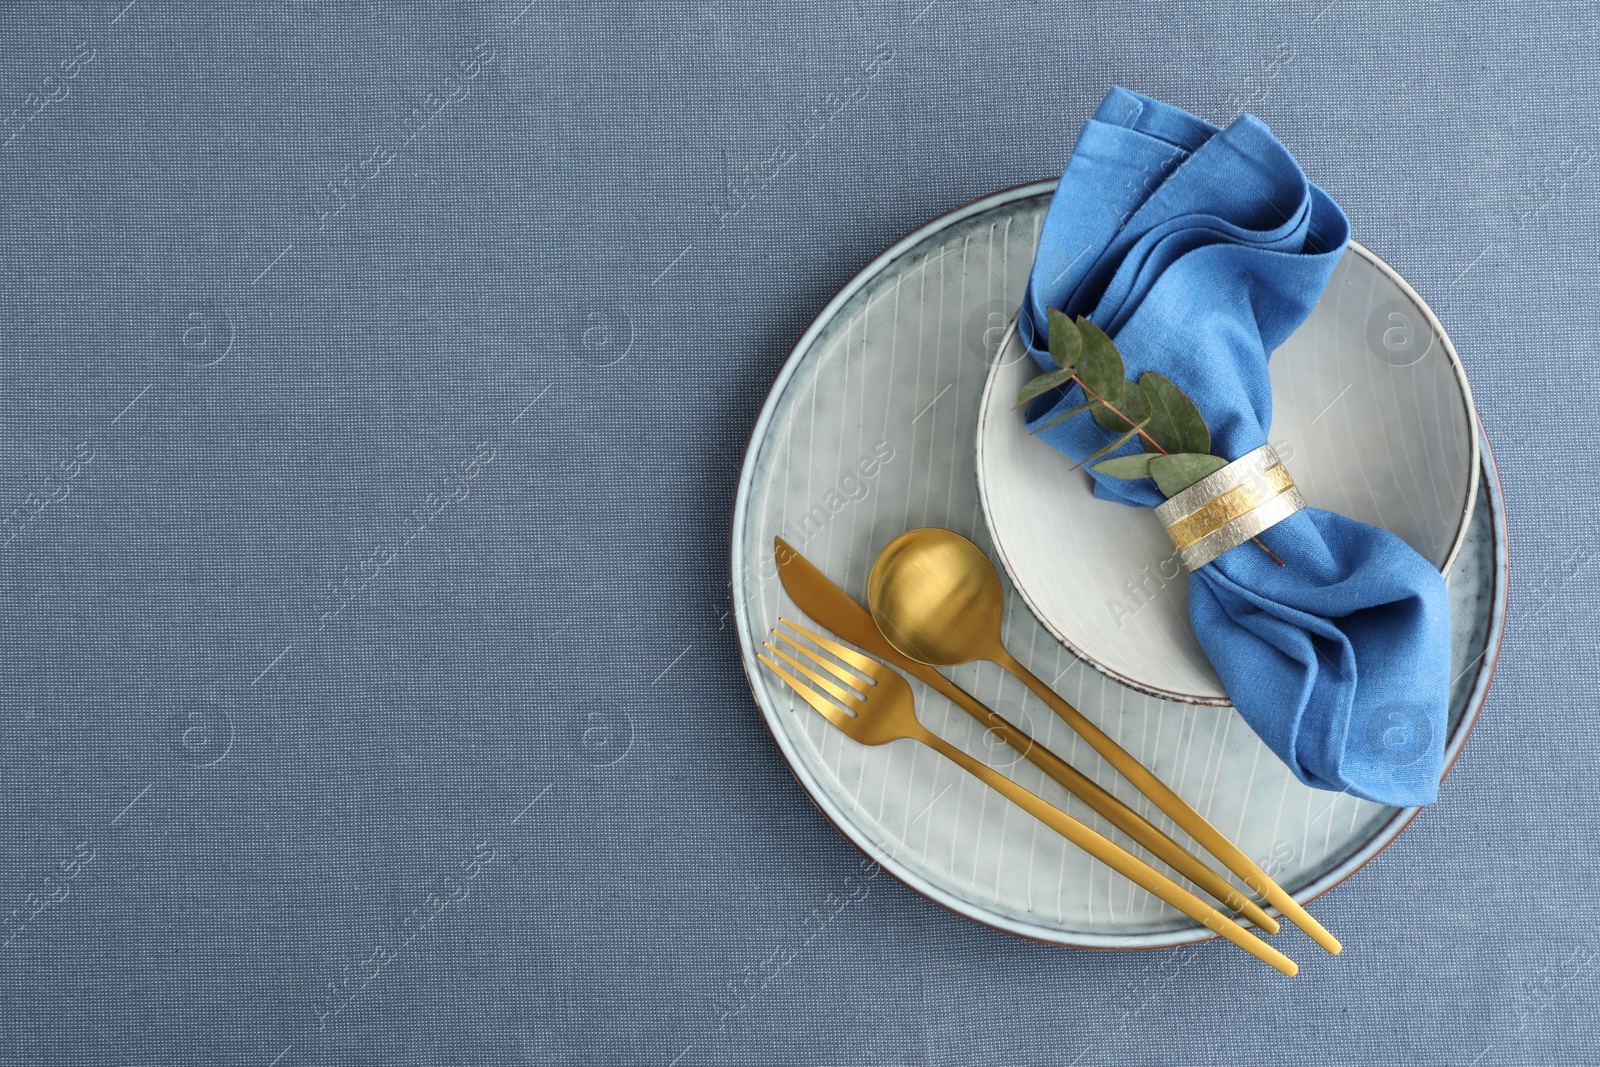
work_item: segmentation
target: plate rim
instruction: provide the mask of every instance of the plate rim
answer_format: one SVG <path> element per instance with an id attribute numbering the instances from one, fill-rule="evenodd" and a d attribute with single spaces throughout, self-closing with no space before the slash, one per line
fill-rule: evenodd
<path id="1" fill-rule="evenodd" d="M 833 801 L 805 769 L 791 743 L 759 696 L 751 672 L 755 654 L 746 635 L 746 614 L 730 580 L 729 599 L 746 685 L 764 726 L 802 792 L 846 841 L 909 889 L 961 918 L 1022 939 L 1064 947 L 1112 951 L 1133 951 L 1168 948 L 1215 939 L 1203 926 L 1143 934 L 1089 934 L 1048 930 L 1000 915 L 928 882 L 867 836 Z M 752 422 L 740 464 L 728 530 L 730 576 L 741 574 L 749 565 L 739 534 L 748 516 L 755 454 L 770 428 L 777 401 L 790 384 L 807 353 L 846 303 L 883 271 L 920 243 L 974 215 L 1052 190 L 1059 179 L 1046 179 L 1012 186 L 972 199 L 928 220 L 871 258 L 825 303 L 793 345 L 777 371 Z M 1495 541 L 1494 589 L 1485 648 L 1463 716 L 1447 745 L 1445 775 L 1453 768 L 1482 712 L 1503 642 L 1508 595 L 1509 554 L 1501 485 L 1492 450 L 1474 412 L 1472 423 L 1491 477 L 1486 483 Z M 1341 884 L 1385 848 L 1417 817 L 1422 808 L 1399 809 L 1361 848 L 1292 895 L 1306 904 Z"/>
<path id="2" fill-rule="evenodd" d="M 1233 706 L 1226 694 L 1217 696 L 1180 692 L 1128 675 L 1101 662 L 1071 638 L 1047 616 L 1021 581 L 1002 538 L 998 535 L 985 474 L 986 434 L 993 395 L 1008 363 L 997 359 L 991 366 L 980 397 L 974 439 L 977 458 L 975 472 L 980 508 L 991 542 L 1011 584 L 1035 619 L 1058 641 L 1095 670 L 1123 686 L 1150 697 L 1200 707 L 1229 708 Z M 1463 546 L 1471 524 L 1481 480 L 1483 435 L 1463 363 L 1443 326 L 1427 302 L 1397 271 L 1370 249 L 1351 238 L 1348 247 L 1396 285 L 1423 315 L 1435 335 L 1440 339 L 1459 391 L 1469 435 L 1468 453 L 1475 460 L 1470 465 L 1468 483 L 1453 539 L 1439 572 L 1447 578 Z M 1003 336 L 999 352 L 1020 341 L 1014 317 Z M 1041 193 L 1053 190 L 1058 181 L 1037 182 Z M 1030 358 L 1025 350 L 1019 358 Z"/>

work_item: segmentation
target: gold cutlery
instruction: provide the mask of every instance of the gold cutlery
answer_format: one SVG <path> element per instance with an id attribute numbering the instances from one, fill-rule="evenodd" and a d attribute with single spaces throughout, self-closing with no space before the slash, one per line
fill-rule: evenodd
<path id="1" fill-rule="evenodd" d="M 1006 651 L 1002 640 L 1003 590 L 992 562 L 974 543 L 949 530 L 926 528 L 907 532 L 890 543 L 876 559 L 869 578 L 868 597 L 872 615 L 884 637 L 903 654 L 931 665 L 946 666 L 978 660 L 992 661 L 1016 676 L 1162 811 L 1256 892 L 1331 953 L 1339 953 L 1341 944 L 1247 856 L 1176 793 Z"/>
<path id="2" fill-rule="evenodd" d="M 837 659 L 837 663 L 777 629 L 772 636 L 798 654 L 798 658 L 769 641 L 763 646 L 794 673 L 764 654 L 757 657 L 839 730 L 863 745 L 879 745 L 906 738 L 934 749 L 1085 851 L 1193 919 L 1290 977 L 1299 970 L 1293 961 L 1137 857 L 924 727 L 916 717 L 911 685 L 890 667 L 783 618 L 780 622 Z"/>
<path id="3" fill-rule="evenodd" d="M 1093 810 L 1212 897 L 1269 933 L 1276 933 L 1280 925 L 1258 905 L 1126 804 L 927 664 L 905 656 L 885 639 L 869 613 L 780 537 L 775 539 L 775 554 L 781 582 L 793 601 L 816 623 L 854 645 L 927 684 L 992 730 L 996 735 Z"/>

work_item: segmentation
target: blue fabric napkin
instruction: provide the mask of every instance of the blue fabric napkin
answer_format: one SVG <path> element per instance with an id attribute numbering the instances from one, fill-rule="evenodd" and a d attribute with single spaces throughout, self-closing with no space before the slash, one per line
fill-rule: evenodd
<path id="1" fill-rule="evenodd" d="M 1244 115 L 1224 130 L 1170 105 L 1115 87 L 1083 129 L 1049 209 L 1019 321 L 1019 334 L 1042 369 L 1055 368 L 1047 352 L 1046 308 L 1086 316 L 1115 339 L 1132 379 L 1148 369 L 1167 375 L 1195 401 L 1212 432 L 1213 452 L 1231 460 L 1266 443 L 1272 415 L 1268 356 L 1309 315 L 1335 269 L 1349 235 L 1348 220 L 1258 119 Z M 1285 567 L 1249 541 L 1193 573 L 1190 586 L 1191 625 L 1236 707 L 1261 738 L 1308 784 L 1402 807 L 1433 802 L 1442 772 L 1449 680 L 1450 625 L 1446 586 L 1438 571 L 1395 535 L 1340 515 L 1308 507 L 1261 535 Z M 1039 433 L 1051 445 L 1080 460 L 1115 438 L 1085 413 Z M 1150 480 L 1117 480 L 1091 472 L 1099 498 L 1151 508 L 1165 499 Z M 1077 387 L 1041 398 L 1027 414 L 1031 429 L 1083 399 Z M 1139 452 L 1136 441 L 1114 454 Z"/>

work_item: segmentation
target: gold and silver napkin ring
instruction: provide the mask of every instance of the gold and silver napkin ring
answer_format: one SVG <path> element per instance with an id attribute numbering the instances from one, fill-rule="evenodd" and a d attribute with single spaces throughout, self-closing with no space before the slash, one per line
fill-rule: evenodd
<path id="1" fill-rule="evenodd" d="M 1170 498 L 1155 510 L 1184 564 L 1191 573 L 1305 507 L 1305 502 L 1272 446 L 1266 443 Z"/>

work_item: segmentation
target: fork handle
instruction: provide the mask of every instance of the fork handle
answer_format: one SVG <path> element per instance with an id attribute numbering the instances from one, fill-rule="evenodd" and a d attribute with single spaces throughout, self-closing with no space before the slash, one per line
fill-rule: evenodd
<path id="1" fill-rule="evenodd" d="M 1106 760 L 1172 820 L 1269 903 L 1331 953 L 1339 953 L 1341 943 L 1232 842 L 1181 797 L 1005 650 L 996 652 L 996 662 L 1016 676 Z"/>
<path id="2" fill-rule="evenodd" d="M 916 738 L 942 754 L 1082 849 L 1213 932 L 1227 939 L 1286 975 L 1294 976 L 1298 969 L 1294 962 L 1155 869 L 1100 834 L 970 755 L 924 729 Z"/>
<path id="3" fill-rule="evenodd" d="M 1271 934 L 1278 932 L 1279 924 L 1264 910 L 1132 808 L 1077 769 L 959 687 L 936 675 L 946 685 L 935 688 L 993 729 L 999 737 L 1083 803 L 1216 900 Z"/>

